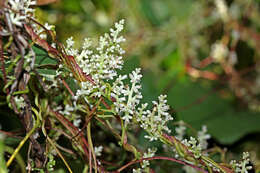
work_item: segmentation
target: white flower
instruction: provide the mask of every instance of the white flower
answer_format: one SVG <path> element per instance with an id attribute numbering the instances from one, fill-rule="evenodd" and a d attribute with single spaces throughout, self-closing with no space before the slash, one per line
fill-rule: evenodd
<path id="1" fill-rule="evenodd" d="M 224 0 L 216 0 L 214 1 L 217 8 L 217 10 L 220 16 L 225 23 L 229 18 L 228 11 L 228 9 L 227 5 Z"/>
<path id="2" fill-rule="evenodd" d="M 175 130 L 177 134 L 176 133 L 176 138 L 179 140 L 183 140 L 183 138 L 185 134 L 186 130 L 186 126 L 183 125 L 183 121 L 181 121 L 179 126 L 175 128 Z"/>
<path id="3" fill-rule="evenodd" d="M 141 108 L 137 109 L 139 110 L 139 112 L 136 118 L 138 122 L 142 123 L 140 125 L 140 126 L 147 131 L 149 135 L 146 135 L 145 138 L 147 138 L 151 141 L 156 140 L 161 136 L 164 131 L 169 133 L 172 131 L 168 128 L 167 123 L 168 121 L 173 120 L 172 116 L 167 112 L 169 110 L 169 106 L 166 103 L 168 102 L 164 99 L 166 99 L 166 95 L 161 95 L 158 97 L 159 101 L 160 102 L 153 101 L 154 106 L 152 111 L 144 109 L 147 107 L 147 104 L 143 104 Z"/>
<path id="4" fill-rule="evenodd" d="M 103 146 L 97 146 L 99 147 L 94 147 L 94 151 L 96 156 L 101 156 L 103 150 Z"/>
<path id="5" fill-rule="evenodd" d="M 73 124 L 75 127 L 79 127 L 80 123 L 82 122 L 80 118 L 77 118 L 73 120 Z"/>
<path id="6" fill-rule="evenodd" d="M 202 148 L 200 144 L 196 144 L 198 143 L 196 139 L 194 137 L 190 137 L 190 140 L 185 139 L 181 141 L 182 143 L 188 147 L 190 152 L 194 154 L 194 157 L 198 159 L 199 158 L 201 157 L 202 153 Z"/>
<path id="7" fill-rule="evenodd" d="M 37 131 L 31 136 L 35 139 L 38 139 L 36 138 L 40 137 L 39 132 Z"/>
<path id="8" fill-rule="evenodd" d="M 235 51 L 231 51 L 229 55 L 229 59 L 228 60 L 229 64 L 233 65 L 237 64 L 238 60 L 237 53 Z"/>
<path id="9" fill-rule="evenodd" d="M 151 148 L 153 149 L 149 148 L 148 147 L 148 152 L 144 153 L 143 158 L 149 158 L 154 156 L 157 150 L 156 148 Z M 143 160 L 142 165 L 142 167 L 143 169 L 150 165 L 149 161 L 147 160 Z"/>
<path id="10" fill-rule="evenodd" d="M 12 23 L 18 26 L 22 27 L 23 24 L 25 19 L 26 19 L 26 16 L 22 16 L 18 14 L 12 13 L 10 14 L 10 18 L 12 22 Z"/>
<path id="11" fill-rule="evenodd" d="M 70 104 L 66 104 L 66 105 L 63 111 L 59 110 L 61 111 L 58 112 L 64 115 L 71 115 L 71 112 L 75 111 L 75 108 L 74 107 L 69 105 Z"/>
<path id="12" fill-rule="evenodd" d="M 125 41 L 123 37 L 119 36 L 119 34 L 123 29 L 123 25 L 124 23 L 123 20 L 115 24 L 115 29 L 111 29 L 111 34 L 105 34 L 100 37 L 98 45 L 96 48 L 92 45 L 92 41 L 88 38 L 85 38 L 82 46 L 79 50 L 74 48 L 74 42 L 72 37 L 68 38 L 66 42 L 66 46 L 65 50 L 67 54 L 75 57 L 75 59 L 79 66 L 86 75 L 90 75 L 93 80 L 95 84 L 89 82 L 85 82 L 81 83 L 81 88 L 77 92 L 75 98 L 79 98 L 81 96 L 93 96 L 100 97 L 101 95 L 105 95 L 105 88 L 107 84 L 107 81 L 112 80 L 118 75 L 117 70 L 122 68 L 123 62 L 123 57 L 121 56 L 124 52 L 120 45 L 121 42 Z M 121 86 L 115 85 L 114 91 L 111 95 L 115 96 Z M 128 121 L 131 116 L 124 118 Z M 123 90 L 120 90 L 120 95 L 122 95 Z M 86 97 L 83 98 L 88 102 Z M 121 101 L 123 99 L 118 99 Z"/>
<path id="13" fill-rule="evenodd" d="M 67 48 L 69 48 L 73 47 L 75 42 L 74 43 L 73 37 L 70 37 L 66 40 Z"/>
<path id="14" fill-rule="evenodd" d="M 113 39 L 113 42 L 118 43 L 124 42 L 125 40 L 122 36 L 118 37 L 118 34 L 122 31 L 124 26 L 123 27 L 124 23 L 124 20 L 121 20 L 117 23 L 115 23 L 115 28 L 116 28 L 115 30 L 111 28 L 110 31 L 111 33 L 110 34 Z"/>
<path id="15" fill-rule="evenodd" d="M 207 149 L 208 145 L 208 144 L 207 140 L 210 139 L 211 136 L 208 134 L 207 133 L 207 128 L 204 124 L 202 127 L 202 130 L 198 132 L 198 136 L 197 134 L 198 138 L 198 141 L 202 149 Z"/>
<path id="16" fill-rule="evenodd" d="M 84 41 L 82 48 L 84 50 L 85 50 L 91 47 L 92 43 L 91 39 L 87 38 L 85 38 Z"/>
<path id="17" fill-rule="evenodd" d="M 124 85 L 123 80 L 125 80 L 127 76 L 126 75 L 122 76 L 120 75 L 113 84 L 111 97 L 112 95 L 116 100 L 116 102 L 114 102 L 116 112 L 123 115 L 122 119 L 127 123 L 129 123 L 133 116 L 136 112 L 137 108 L 137 106 L 142 98 L 142 95 L 140 91 L 141 87 L 140 82 L 142 75 L 140 74 L 141 70 L 140 68 L 136 68 L 131 74 L 129 74 L 130 81 L 132 85 L 130 86 L 132 87 L 126 86 Z"/>
<path id="18" fill-rule="evenodd" d="M 132 115 L 128 113 L 126 114 L 121 118 L 127 123 L 130 123 L 131 118 L 132 120 Z"/>
<path id="19" fill-rule="evenodd" d="M 18 109 L 25 108 L 26 104 L 23 97 L 21 96 L 16 96 L 15 95 L 14 100 Z"/>
<path id="20" fill-rule="evenodd" d="M 34 0 L 26 0 L 28 1 L 20 0 L 8 0 L 8 4 L 10 8 L 8 10 L 10 14 L 10 18 L 12 23 L 16 25 L 21 27 L 25 21 L 28 17 L 33 17 L 34 15 L 35 10 L 30 7 L 31 5 L 35 5 L 36 3 L 36 1 Z"/>
<path id="21" fill-rule="evenodd" d="M 8 2 L 13 10 L 18 11 L 21 9 L 22 9 L 23 5 L 24 7 L 24 2 L 19 0 L 9 0 Z"/>
<path id="22" fill-rule="evenodd" d="M 66 52 L 70 55 L 75 56 L 76 59 L 79 65 L 85 73 L 92 76 L 98 86 L 102 79 L 112 80 L 117 74 L 116 69 L 121 69 L 123 64 L 123 60 L 121 56 L 124 52 L 119 43 L 123 42 L 124 40 L 122 36 L 118 37 L 118 34 L 122 31 L 124 22 L 120 21 L 120 22 L 115 24 L 115 29 L 111 29 L 111 33 L 100 37 L 98 46 L 95 51 L 92 47 L 92 43 L 90 39 L 87 38 L 85 39 L 81 50 L 74 49 L 74 42 L 72 38 L 70 38 L 66 41 L 67 43 Z"/>
<path id="23" fill-rule="evenodd" d="M 141 73 L 140 75 L 141 70 L 142 69 L 139 68 L 135 69 L 135 71 L 133 71 L 130 75 L 129 73 L 130 80 L 131 78 L 130 82 L 132 83 L 136 83 L 140 82 L 140 80 L 142 76 Z"/>
<path id="24" fill-rule="evenodd" d="M 35 32 L 39 35 L 41 39 L 47 39 L 47 34 L 45 28 L 46 29 L 49 30 L 53 30 L 55 29 L 55 25 L 51 25 L 46 22 L 44 25 L 45 29 L 43 28 L 44 27 L 38 26 L 38 25 L 34 27 Z M 55 43 L 52 43 L 52 47 L 56 47 Z"/>
<path id="25" fill-rule="evenodd" d="M 224 44 L 220 43 L 216 43 L 212 45 L 211 55 L 213 59 L 217 62 L 221 62 L 224 61 L 224 60 L 227 56 L 229 51 L 228 50 L 228 49 Z"/>
<path id="26" fill-rule="evenodd" d="M 248 165 L 250 161 L 249 157 L 250 157 L 249 153 L 247 152 L 243 152 L 243 156 L 242 161 L 238 162 L 235 160 L 233 160 L 229 163 L 231 164 L 233 169 L 234 169 L 236 173 L 248 173 L 248 170 L 250 170 L 254 167 L 251 166 L 248 166 Z"/>
<path id="27" fill-rule="evenodd" d="M 142 173 L 142 172 L 141 168 L 137 168 L 139 169 L 133 169 L 133 173 Z"/>
<path id="28" fill-rule="evenodd" d="M 67 39 L 66 42 L 67 47 L 66 48 L 66 53 L 69 55 L 73 56 L 77 56 L 78 54 L 78 50 L 73 48 L 74 47 L 74 43 L 75 43 L 73 39 L 73 37 L 71 37 Z"/>

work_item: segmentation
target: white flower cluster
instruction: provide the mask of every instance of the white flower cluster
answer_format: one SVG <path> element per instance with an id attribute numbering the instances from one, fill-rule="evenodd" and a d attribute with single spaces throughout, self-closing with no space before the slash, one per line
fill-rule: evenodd
<path id="1" fill-rule="evenodd" d="M 149 158 L 154 156 L 157 150 L 156 148 L 151 148 L 153 149 L 149 148 L 148 147 L 148 152 L 144 153 L 143 158 Z M 149 161 L 148 160 L 144 160 L 142 163 L 142 167 L 143 169 L 150 165 Z"/>
<path id="2" fill-rule="evenodd" d="M 47 23 L 44 24 L 45 29 L 43 27 L 42 27 L 38 25 L 33 25 L 35 29 L 36 34 L 38 34 L 41 39 L 45 39 L 46 41 L 47 37 L 47 34 L 45 30 L 46 28 L 48 30 L 55 30 L 55 25 L 51 25 Z M 52 45 L 52 47 L 56 47 L 54 46 Z"/>
<path id="3" fill-rule="evenodd" d="M 120 43 L 124 42 L 125 40 L 122 36 L 118 37 L 118 35 L 123 29 L 124 20 L 122 20 L 115 24 L 115 30 L 113 29 L 110 30 L 110 34 L 104 34 L 106 35 L 100 37 L 99 42 L 99 44 L 95 51 L 89 50 L 89 49 L 92 44 L 90 40 L 89 39 L 85 39 L 85 41 L 83 45 L 81 53 L 76 56 L 76 60 L 79 62 L 80 66 L 87 75 L 91 75 L 95 82 L 99 83 L 100 80 L 105 79 L 113 79 L 117 74 L 116 70 L 122 68 L 123 62 L 122 55 L 126 52 L 121 48 Z"/>
<path id="4" fill-rule="evenodd" d="M 92 47 L 92 41 L 88 38 L 85 39 L 81 50 L 75 49 L 74 44 L 73 38 L 71 37 L 66 41 L 67 45 L 65 50 L 68 55 L 74 56 L 78 64 L 85 74 L 91 76 L 95 83 L 94 85 L 88 81 L 81 84 L 81 89 L 76 93 L 76 98 L 83 95 L 88 95 L 95 92 L 94 96 L 99 96 L 103 93 L 106 86 L 105 81 L 114 79 L 118 75 L 116 70 L 121 69 L 123 64 L 123 60 L 122 55 L 126 52 L 121 48 L 120 44 L 126 40 L 118 34 L 123 30 L 124 19 L 115 24 L 115 29 L 110 29 L 110 34 L 107 33 L 100 37 L 98 46 L 95 48 Z"/>
<path id="5" fill-rule="evenodd" d="M 248 165 L 250 162 L 249 156 L 250 158 L 250 156 L 248 152 L 243 152 L 243 156 L 242 161 L 241 160 L 238 164 L 236 160 L 232 160 L 230 164 L 231 164 L 234 169 L 236 173 L 248 173 L 248 170 L 250 170 L 254 167 Z"/>
<path id="6" fill-rule="evenodd" d="M 202 152 L 202 148 L 200 144 L 196 144 L 199 142 L 195 139 L 196 138 L 190 137 L 190 140 L 185 139 L 181 142 L 188 147 L 189 147 L 189 151 L 194 154 L 194 157 L 198 159 L 199 158 L 201 157 Z"/>
<path id="7" fill-rule="evenodd" d="M 79 127 L 81 122 L 82 122 L 80 118 L 80 116 L 76 116 L 73 121 L 73 125 L 76 127 Z"/>
<path id="8" fill-rule="evenodd" d="M 144 136 L 151 141 L 156 140 L 162 135 L 163 131 L 170 133 L 172 131 L 168 128 L 167 123 L 168 121 L 173 120 L 172 116 L 167 112 L 169 110 L 169 106 L 167 104 L 166 95 L 161 95 L 158 97 L 159 101 L 160 102 L 153 101 L 154 106 L 152 110 L 153 111 L 148 110 L 144 110 L 147 106 L 149 104 L 142 104 L 142 107 L 138 109 L 139 111 L 139 113 L 137 117 L 136 116 L 137 121 L 141 123 L 141 125 L 139 125 L 149 133 L 149 135 Z"/>
<path id="9" fill-rule="evenodd" d="M 207 140 L 211 138 L 210 134 L 207 134 L 207 126 L 205 125 L 203 125 L 201 131 L 198 132 L 197 137 L 199 143 L 202 149 L 202 150 L 207 149 L 208 145 L 208 144 Z"/>
<path id="10" fill-rule="evenodd" d="M 34 0 L 8 0 L 8 2 L 7 3 L 10 8 L 8 10 L 10 14 L 10 18 L 12 23 L 16 25 L 21 27 L 25 21 L 27 17 L 33 17 L 34 13 L 35 10 L 31 8 L 32 5 L 36 5 L 36 1 Z"/>
<path id="11" fill-rule="evenodd" d="M 80 85 L 81 88 L 77 90 L 75 98 L 76 101 L 80 96 L 95 96 L 99 97 L 101 96 L 101 92 L 103 92 L 103 90 L 104 90 L 106 86 L 104 85 L 101 87 L 97 86 L 99 85 L 94 85 L 88 81 L 84 82 L 81 82 Z M 87 103 L 89 102 L 86 97 L 83 97 Z"/>
<path id="12" fill-rule="evenodd" d="M 74 48 L 75 40 L 74 42 L 73 37 L 69 37 L 66 41 L 66 52 L 68 55 L 75 56 L 78 61 L 79 65 L 83 66 L 82 64 L 84 63 L 83 59 L 84 58 L 80 59 L 76 56 L 79 56 L 78 52 L 80 51 Z M 86 54 L 86 50 L 83 49 L 82 52 L 85 52 L 84 56 L 85 54 L 85 56 L 88 54 Z M 92 51 L 91 52 L 92 54 Z"/>
<path id="13" fill-rule="evenodd" d="M 183 140 L 186 133 L 186 126 L 184 126 L 184 122 L 182 121 L 181 120 L 179 126 L 175 128 L 176 134 L 176 138 L 181 141 L 182 140 Z"/>
<path id="14" fill-rule="evenodd" d="M 74 107 L 73 107 L 68 104 L 67 103 L 64 109 L 65 110 L 61 110 L 58 112 L 64 115 L 71 115 L 71 111 L 72 112 L 75 110 Z"/>
<path id="15" fill-rule="evenodd" d="M 143 160 L 141 165 L 142 165 L 141 167 L 143 168 L 133 169 L 133 173 L 141 173 L 142 171 L 143 170 L 149 166 L 150 164 L 148 160 Z M 148 152 L 145 152 L 143 156 L 143 158 L 147 158 L 154 157 L 155 154 L 157 150 L 156 148 L 151 148 L 153 149 L 149 148 L 148 147 Z"/>
<path id="16" fill-rule="evenodd" d="M 152 110 L 145 110 L 148 104 L 144 104 L 139 108 L 138 108 L 142 95 L 140 91 L 141 87 L 140 82 L 142 77 L 140 68 L 137 68 L 128 75 L 118 75 L 116 70 L 121 69 L 123 64 L 122 55 L 124 51 L 119 44 L 126 40 L 118 34 L 123 30 L 124 19 L 115 24 L 115 29 L 110 29 L 110 33 L 100 37 L 97 48 L 92 48 L 92 43 L 90 39 L 85 39 L 84 43 L 81 50 L 75 49 L 72 37 L 68 39 L 65 50 L 68 55 L 74 56 L 79 66 L 85 74 L 91 76 L 95 84 L 88 81 L 80 83 L 80 89 L 78 89 L 73 101 L 77 101 L 79 97 L 83 97 L 87 103 L 91 106 L 89 98 L 96 97 L 105 96 L 112 100 L 114 105 L 112 108 L 112 112 L 121 116 L 124 121 L 126 126 L 134 118 L 142 125 L 140 126 L 150 134 L 145 137 L 151 140 L 157 140 L 162 134 L 164 131 L 170 133 L 170 129 L 167 126 L 167 122 L 173 119 L 167 111 L 169 110 L 169 106 L 167 105 L 166 96 L 164 95 L 159 96 L 159 102 L 153 101 L 154 106 Z M 129 77 L 131 85 L 127 85 L 123 82 Z M 65 108 L 64 113 L 67 113 Z M 108 83 L 109 80 L 113 82 Z M 105 91 L 109 90 L 109 92 Z"/>
<path id="17" fill-rule="evenodd" d="M 203 150 L 207 149 L 208 145 L 208 144 L 207 140 L 211 137 L 208 133 L 207 135 L 207 129 L 206 125 L 203 125 L 201 130 L 197 132 L 197 139 L 193 138 L 195 137 L 190 137 L 190 139 L 189 140 L 184 138 L 184 137 L 186 134 L 186 127 L 183 121 L 182 120 L 179 122 L 179 126 L 175 128 L 176 133 L 175 137 L 183 143 L 181 144 L 183 144 L 189 148 L 189 151 L 193 153 L 196 158 L 199 158 L 201 155 Z M 179 154 L 177 152 L 175 156 L 177 159 L 179 156 Z M 205 155 L 207 154 L 204 150 L 203 154 Z M 175 148 L 174 151 L 176 152 Z M 188 169 L 190 169 L 189 167 Z"/>
<path id="18" fill-rule="evenodd" d="M 124 85 L 123 80 L 124 80 L 128 77 L 126 75 L 122 76 L 120 75 L 113 84 L 111 96 L 116 99 L 116 102 L 114 102 L 116 112 L 122 115 L 123 113 L 123 117 L 122 119 L 127 123 L 129 123 L 136 111 L 135 111 L 137 106 L 142 98 L 142 95 L 140 91 L 141 87 L 140 82 L 142 75 L 140 74 L 141 70 L 140 68 L 136 68 L 129 76 L 131 84 L 131 87 Z"/>

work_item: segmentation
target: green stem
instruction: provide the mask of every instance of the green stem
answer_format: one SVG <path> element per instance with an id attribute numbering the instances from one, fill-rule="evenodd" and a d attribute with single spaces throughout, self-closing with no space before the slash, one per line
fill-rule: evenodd
<path id="1" fill-rule="evenodd" d="M 29 93 L 29 89 L 27 87 L 27 89 L 14 92 L 13 91 L 13 95 L 19 95 Z"/>
<path id="2" fill-rule="evenodd" d="M 21 55 L 17 55 L 17 58 L 16 56 L 15 60 L 12 61 L 12 62 L 8 67 L 6 71 L 6 74 L 9 74 L 13 69 L 15 65 L 17 65 L 18 60 L 21 58 Z"/>
<path id="3" fill-rule="evenodd" d="M 54 148 L 59 156 L 62 160 L 70 173 L 73 173 L 69 165 L 66 161 L 62 154 L 60 152 L 57 148 L 55 144 L 49 137 L 48 135 L 47 138 L 47 139 Z"/>
<path id="4" fill-rule="evenodd" d="M 8 48 L 9 48 L 13 41 L 13 36 L 10 36 L 8 41 L 4 47 L 5 52 Z"/>
<path id="5" fill-rule="evenodd" d="M 19 166 L 20 166 L 21 170 L 22 173 L 26 173 L 26 166 L 20 154 L 18 153 L 17 152 L 16 159 Z M 8 146 L 6 146 L 5 145 L 4 150 L 9 153 L 13 153 L 14 151 L 14 149 Z"/>
<path id="6" fill-rule="evenodd" d="M 34 132 L 39 125 L 40 123 L 39 117 L 37 112 L 32 106 L 32 110 L 35 112 L 36 116 L 36 122 L 32 129 L 30 130 L 19 144 L 17 148 L 16 148 L 14 152 L 9 159 L 6 164 L 6 165 L 8 168 L 20 150 L 27 140 Z"/>
<path id="7" fill-rule="evenodd" d="M 91 149 L 94 161 L 95 169 L 95 173 L 97 173 L 97 167 L 96 156 L 94 150 L 92 141 L 91 136 L 91 122 L 89 122 L 87 126 L 87 137 L 90 149 Z M 90 169 L 92 169 L 91 167 Z"/>
<path id="8" fill-rule="evenodd" d="M 122 134 L 121 139 L 121 143 L 122 147 L 124 144 L 124 140 L 126 133 L 126 129 L 127 125 L 124 125 L 124 123 L 122 119 L 121 120 Z"/>
<path id="9" fill-rule="evenodd" d="M 205 160 L 203 161 L 207 162 L 211 164 L 222 171 L 224 173 L 226 173 L 226 171 L 214 161 L 211 159 L 205 156 L 201 156 L 202 160 Z"/>
<path id="10" fill-rule="evenodd" d="M 44 127 L 45 126 L 45 122 L 43 121 L 42 127 L 42 131 L 44 135 L 45 135 L 47 139 L 55 150 L 56 150 L 57 153 L 62 160 L 65 165 L 70 173 L 73 173 L 69 165 L 61 153 L 57 148 L 55 144 L 51 139 L 52 138 L 48 138 L 50 137 L 48 136 Z"/>
<path id="11" fill-rule="evenodd" d="M 100 118 L 114 118 L 114 115 L 96 115 Z"/>

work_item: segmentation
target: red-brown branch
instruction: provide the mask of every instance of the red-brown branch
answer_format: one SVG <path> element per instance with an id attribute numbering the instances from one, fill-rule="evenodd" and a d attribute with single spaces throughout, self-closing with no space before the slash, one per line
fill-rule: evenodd
<path id="1" fill-rule="evenodd" d="M 117 173 L 118 173 L 130 166 L 134 164 L 139 163 L 145 160 L 166 160 L 181 164 L 187 166 L 191 167 L 199 171 L 204 173 L 208 173 L 209 172 L 201 168 L 191 164 L 185 162 L 180 160 L 168 157 L 158 156 L 154 156 L 156 157 L 144 158 L 138 160 L 132 161 L 122 167 L 116 171 L 114 172 Z"/>
<path id="2" fill-rule="evenodd" d="M 69 130 L 71 134 L 75 135 L 79 132 L 78 128 L 73 125 L 69 120 L 59 113 L 55 111 L 51 110 L 50 110 L 61 123 Z M 89 154 L 88 151 L 88 147 L 89 147 L 87 142 L 83 135 L 81 133 L 80 135 L 80 142 L 83 149 L 87 158 L 88 158 Z"/>
<path id="3" fill-rule="evenodd" d="M 75 96 L 73 92 L 70 88 L 68 84 L 66 83 L 64 79 L 62 79 L 62 82 L 66 88 L 72 96 Z"/>

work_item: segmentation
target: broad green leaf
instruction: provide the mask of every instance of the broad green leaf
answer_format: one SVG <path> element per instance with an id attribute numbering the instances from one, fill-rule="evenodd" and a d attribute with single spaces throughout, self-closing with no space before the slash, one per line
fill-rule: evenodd
<path id="1" fill-rule="evenodd" d="M 143 73 L 143 77 L 141 83 L 142 88 L 141 92 L 143 96 L 142 102 L 145 102 L 151 105 L 151 102 L 158 99 L 159 94 L 160 94 L 154 83 L 156 80 L 156 76 L 155 76 L 150 72 L 148 71 Z"/>
<path id="2" fill-rule="evenodd" d="M 142 0 L 141 2 L 140 0 L 141 6 L 141 11 L 144 15 L 152 24 L 156 26 L 160 24 L 160 22 L 157 17 L 152 7 L 151 0 Z"/>
<path id="3" fill-rule="evenodd" d="M 32 48 L 34 51 L 36 55 L 36 59 L 35 63 L 36 65 L 49 64 L 55 64 L 58 62 L 53 58 L 49 57 L 48 53 L 43 49 L 37 46 L 33 46 Z"/>
<path id="4" fill-rule="evenodd" d="M 243 111 L 235 110 L 231 102 L 227 100 L 220 97 L 217 92 L 215 92 L 208 88 L 203 86 L 196 82 L 187 81 L 185 82 L 176 82 L 168 94 L 169 102 L 173 109 L 177 111 L 177 115 L 174 115 L 179 119 L 183 120 L 199 130 L 202 125 L 207 125 L 210 134 L 216 139 L 220 142 L 224 144 L 231 144 L 235 142 L 247 134 L 260 131 L 260 114 L 247 111 Z"/>
<path id="5" fill-rule="evenodd" d="M 57 64 L 57 61 L 54 59 L 50 57 L 49 56 L 47 52 L 41 48 L 37 46 L 34 46 L 32 47 L 36 55 L 36 57 L 35 64 L 37 68 L 37 66 L 48 65 L 53 65 Z M 47 75 L 55 75 L 56 73 L 54 69 L 44 68 L 38 68 L 37 70 L 40 74 Z"/>

